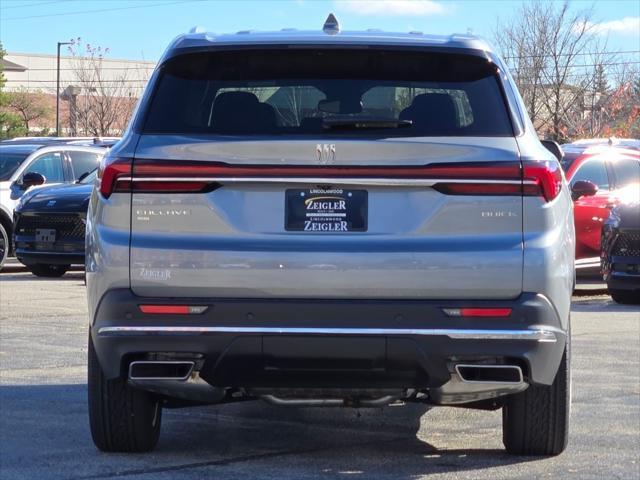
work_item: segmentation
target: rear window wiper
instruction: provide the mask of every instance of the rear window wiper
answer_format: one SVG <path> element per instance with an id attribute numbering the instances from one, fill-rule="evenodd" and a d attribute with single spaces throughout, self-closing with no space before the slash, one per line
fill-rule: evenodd
<path id="1" fill-rule="evenodd" d="M 409 127 L 413 124 L 411 120 L 403 120 L 391 118 L 340 118 L 330 117 L 323 119 L 322 123 L 323 129 L 342 130 L 365 129 L 380 129 L 403 128 Z"/>

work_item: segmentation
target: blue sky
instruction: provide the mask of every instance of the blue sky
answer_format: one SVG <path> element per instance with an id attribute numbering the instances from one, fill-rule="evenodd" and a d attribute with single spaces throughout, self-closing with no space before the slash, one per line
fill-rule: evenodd
<path id="1" fill-rule="evenodd" d="M 202 25 L 210 32 L 223 33 L 247 29 L 271 30 L 289 27 L 304 29 L 319 29 L 329 12 L 335 13 L 344 29 L 351 30 L 378 28 L 389 31 L 421 30 L 426 33 L 445 34 L 471 30 L 476 34 L 490 37 L 498 19 L 508 19 L 518 7 L 520 1 L 443 1 L 421 0 L 293 0 L 289 1 L 247 0 L 226 1 L 196 0 L 0 0 L 0 40 L 8 52 L 55 53 L 56 42 L 78 37 L 95 46 L 109 47 L 111 58 L 142 59 L 156 61 L 172 38 L 196 25 Z M 572 1 L 572 9 L 593 9 L 594 17 L 603 36 L 607 36 L 610 50 L 640 50 L 640 0 L 601 0 L 597 1 Z"/>

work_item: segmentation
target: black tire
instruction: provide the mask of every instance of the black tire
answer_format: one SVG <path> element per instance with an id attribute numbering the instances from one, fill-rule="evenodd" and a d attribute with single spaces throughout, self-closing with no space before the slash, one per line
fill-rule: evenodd
<path id="1" fill-rule="evenodd" d="M 609 293 L 615 302 L 621 304 L 640 304 L 640 292 L 610 289 Z"/>
<path id="2" fill-rule="evenodd" d="M 567 344 L 557 373 L 553 383 L 549 386 L 541 386 L 531 385 L 523 392 L 509 397 L 503 409 L 503 443 L 508 453 L 518 455 L 554 456 L 563 452 L 567 446 L 568 440 L 571 395 L 570 356 L 570 339 Z"/>
<path id="3" fill-rule="evenodd" d="M 4 264 L 8 256 L 10 248 L 10 244 L 9 239 L 7 232 L 2 224 L 0 222 L 0 270 L 2 270 Z"/>
<path id="4" fill-rule="evenodd" d="M 35 275 L 41 277 L 55 278 L 63 276 L 69 269 L 71 265 L 64 265 L 42 264 L 35 264 L 33 265 L 28 265 L 27 268 Z"/>
<path id="5" fill-rule="evenodd" d="M 88 351 L 88 397 L 90 428 L 93 440 L 97 448 L 106 452 L 147 452 L 153 450 L 159 439 L 161 425 L 162 411 L 161 404 L 148 393 L 131 387 L 125 379 L 120 378 L 108 380 L 104 376 L 91 339 L 89 334 Z"/>

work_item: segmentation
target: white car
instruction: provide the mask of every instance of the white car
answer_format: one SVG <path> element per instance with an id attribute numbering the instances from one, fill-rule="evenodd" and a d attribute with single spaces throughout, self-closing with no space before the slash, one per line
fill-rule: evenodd
<path id="1" fill-rule="evenodd" d="M 95 170 L 106 150 L 104 148 L 61 144 L 50 145 L 6 142 L 0 144 L 0 269 L 10 251 L 10 241 L 13 228 L 13 211 L 16 206 L 26 191 L 44 184 L 73 183 L 85 174 Z"/>

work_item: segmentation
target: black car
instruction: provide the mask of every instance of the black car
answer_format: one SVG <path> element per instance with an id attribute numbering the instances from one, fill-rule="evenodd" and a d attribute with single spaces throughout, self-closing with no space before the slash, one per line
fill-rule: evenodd
<path id="1" fill-rule="evenodd" d="M 56 185 L 39 189 L 24 195 L 14 212 L 14 245 L 16 258 L 36 275 L 46 277 L 60 277 L 74 264 L 84 264 L 85 252 L 85 230 L 87 209 L 96 174 L 96 169 L 73 185 Z"/>
<path id="2" fill-rule="evenodd" d="M 640 304 L 640 189 L 633 188 L 629 193 L 627 200 L 612 209 L 611 213 L 602 230 L 602 248 L 601 255 L 602 271 L 610 294 L 615 302 Z"/>

